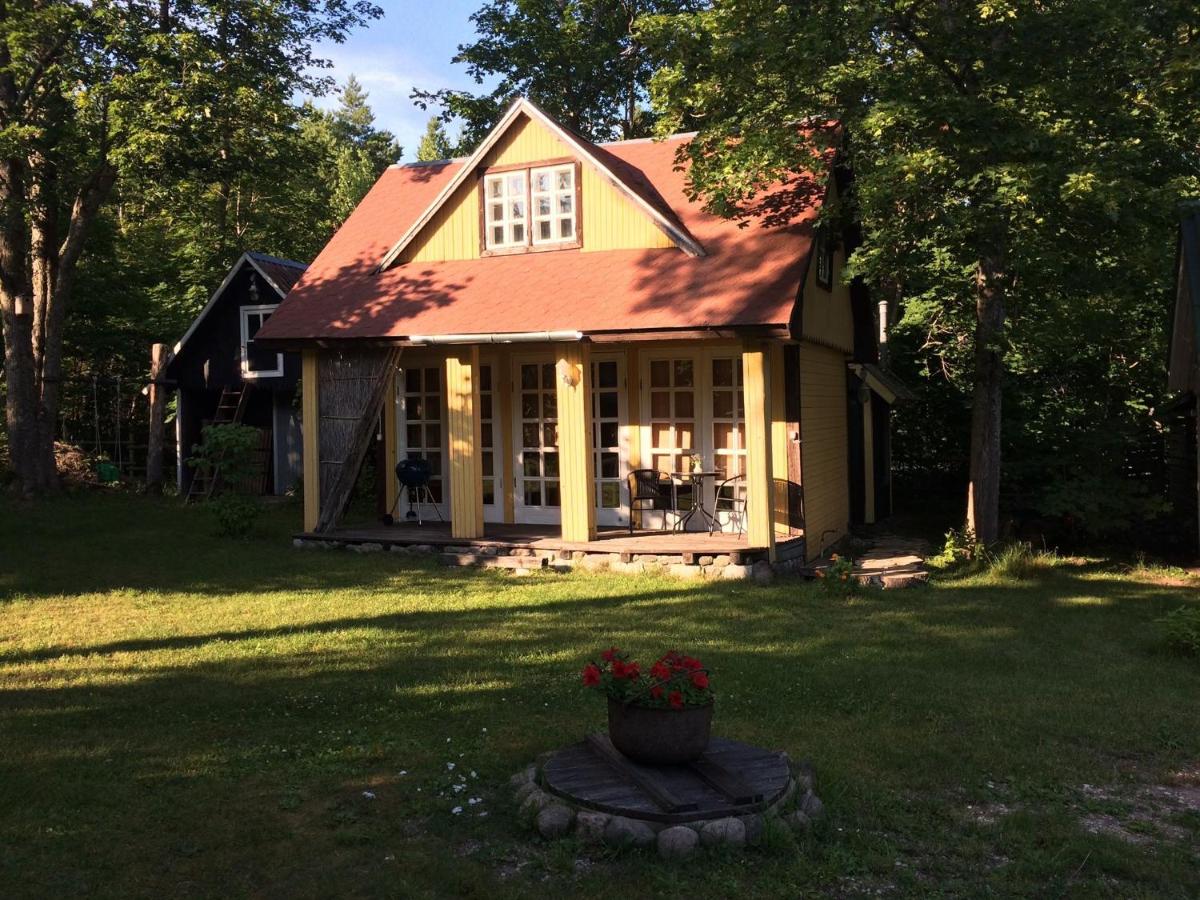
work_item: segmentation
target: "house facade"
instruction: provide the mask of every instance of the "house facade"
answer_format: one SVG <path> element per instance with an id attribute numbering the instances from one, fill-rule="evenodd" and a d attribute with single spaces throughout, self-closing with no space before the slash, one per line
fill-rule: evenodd
<path id="1" fill-rule="evenodd" d="M 690 136 L 596 144 L 583 140 L 524 100 L 517 101 L 469 159 L 394 166 L 385 173 L 258 333 L 263 345 L 302 353 L 306 534 L 337 530 L 348 489 L 373 434 L 382 439 L 385 472 L 404 458 L 428 462 L 432 501 L 455 541 L 473 541 L 521 525 L 582 546 L 607 534 L 687 529 L 735 536 L 766 559 L 812 559 L 845 537 L 852 521 L 870 522 L 889 506 L 888 407 L 895 399 L 877 365 L 877 319 L 865 291 L 842 283 L 848 241 L 814 227 L 820 205 L 839 186 L 832 174 L 803 172 L 762 194 L 762 212 L 741 224 L 709 214 L 686 196 L 686 176 L 675 156 Z M 638 505 L 631 472 L 656 472 L 674 500 Z M 399 485 L 388 477 L 386 506 L 394 509 Z M 693 505 L 706 512 L 680 525 Z"/>
<path id="2" fill-rule="evenodd" d="M 299 353 L 262 348 L 257 341 L 259 332 L 307 267 L 302 263 L 248 251 L 239 258 L 171 352 L 165 374 L 177 391 L 175 430 L 177 450 L 177 484 L 181 497 L 192 494 L 196 472 L 185 463 L 201 440 L 204 424 L 235 422 L 260 429 L 261 477 L 253 487 L 263 494 L 283 494 L 300 480 L 302 447 L 296 398 L 301 366 Z"/>

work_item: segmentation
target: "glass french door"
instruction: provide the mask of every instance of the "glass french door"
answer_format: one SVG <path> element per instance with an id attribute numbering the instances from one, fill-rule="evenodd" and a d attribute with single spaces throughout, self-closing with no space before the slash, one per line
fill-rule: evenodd
<path id="1" fill-rule="evenodd" d="M 592 403 L 594 469 L 596 501 L 596 522 L 602 526 L 614 526 L 627 525 L 629 520 L 627 474 L 628 447 L 626 374 L 623 354 L 593 356 L 591 385 Z"/>
<path id="2" fill-rule="evenodd" d="M 444 519 L 447 514 L 446 475 L 445 471 L 446 443 L 442 368 L 439 361 L 430 361 L 425 364 L 416 363 L 402 368 L 397 377 L 397 456 L 401 459 L 422 459 L 429 463 L 431 471 L 429 486 L 435 505 Z M 409 510 L 409 497 L 402 493 L 397 519 L 402 521 Z M 385 477 L 395 477 L 394 473 L 386 473 Z"/>
<path id="3" fill-rule="evenodd" d="M 517 452 L 514 511 L 517 521 L 532 523 L 556 523 L 561 521 L 558 443 L 558 419 L 555 365 L 551 357 L 519 357 L 514 363 L 514 433 Z"/>
<path id="4" fill-rule="evenodd" d="M 415 364 L 402 368 L 397 380 L 397 458 L 424 459 L 429 463 L 431 470 L 430 490 L 437 508 L 444 519 L 448 514 L 448 446 L 445 426 L 446 412 L 442 363 L 438 360 Z M 480 401 L 478 413 L 480 420 L 481 445 L 479 449 L 483 474 L 483 499 L 485 520 L 500 521 L 503 517 L 503 466 L 497 463 L 501 424 L 496 415 L 493 367 L 489 362 L 480 365 Z M 403 496 L 397 518 L 403 518 L 408 511 L 408 498 Z M 386 477 L 394 477 L 394 473 L 386 473 Z"/>

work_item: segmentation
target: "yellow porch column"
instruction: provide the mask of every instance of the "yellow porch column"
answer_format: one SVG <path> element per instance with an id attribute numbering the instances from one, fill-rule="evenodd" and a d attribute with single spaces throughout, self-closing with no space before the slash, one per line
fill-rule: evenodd
<path id="1" fill-rule="evenodd" d="M 453 537 L 467 539 L 483 537 L 483 496 L 481 455 L 478 451 L 481 435 L 479 416 L 479 346 L 456 348 L 445 360 L 445 378 L 448 415 L 449 477 L 449 492 L 451 531 Z"/>
<path id="2" fill-rule="evenodd" d="M 567 343 L 558 346 L 556 373 L 561 509 L 561 535 L 564 540 L 582 542 L 596 538 L 593 442 L 590 394 L 591 390 L 590 349 L 586 343 Z"/>
<path id="3" fill-rule="evenodd" d="M 394 516 L 400 486 L 395 476 L 395 468 L 397 464 L 397 436 L 396 432 L 397 422 L 396 410 L 397 398 L 397 373 L 394 368 L 388 375 L 382 414 L 384 438 L 384 472 L 380 474 L 384 478 L 385 488 L 385 500 L 388 512 Z"/>
<path id="4" fill-rule="evenodd" d="M 872 392 L 868 392 L 865 401 L 862 405 L 863 417 L 862 427 L 864 452 L 863 456 L 864 472 L 864 524 L 872 524 L 876 521 L 875 498 L 875 476 L 873 418 L 873 399 Z"/>
<path id="5" fill-rule="evenodd" d="M 311 532 L 316 528 L 320 510 L 320 470 L 319 449 L 320 443 L 318 354 L 317 350 L 303 350 L 302 357 L 301 402 L 304 510 L 304 531 Z"/>
<path id="6" fill-rule="evenodd" d="M 775 560 L 775 543 L 773 506 L 772 457 L 769 345 L 759 341 L 745 343 L 743 350 L 743 384 L 745 407 L 747 506 L 747 536 L 751 547 L 767 547 L 771 561 Z"/>

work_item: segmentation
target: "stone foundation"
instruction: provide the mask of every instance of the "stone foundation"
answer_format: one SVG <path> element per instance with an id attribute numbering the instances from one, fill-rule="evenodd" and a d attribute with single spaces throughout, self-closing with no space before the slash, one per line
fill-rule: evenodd
<path id="1" fill-rule="evenodd" d="M 581 843 L 618 848 L 654 849 L 661 858 L 668 860 L 686 859 L 702 851 L 716 848 L 740 850 L 762 844 L 768 831 L 781 828 L 800 833 L 808 831 L 824 814 L 823 804 L 814 792 L 814 781 L 811 766 L 789 762 L 790 779 L 787 787 L 779 797 L 756 811 L 740 815 L 670 824 L 608 813 L 574 803 L 543 789 L 541 766 L 551 754 L 544 754 L 538 761 L 515 774 L 510 780 L 514 798 L 523 819 L 530 829 L 546 840 L 556 840 L 572 835 Z"/>

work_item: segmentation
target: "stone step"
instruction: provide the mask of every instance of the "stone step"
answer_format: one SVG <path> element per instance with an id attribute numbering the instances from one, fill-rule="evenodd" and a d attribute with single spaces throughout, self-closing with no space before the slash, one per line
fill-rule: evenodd
<path id="1" fill-rule="evenodd" d="M 459 566 L 477 566 L 485 568 L 521 569 L 542 568 L 546 566 L 548 559 L 529 556 L 494 556 L 475 553 L 442 553 L 441 557 L 443 562 L 448 565 Z"/>

